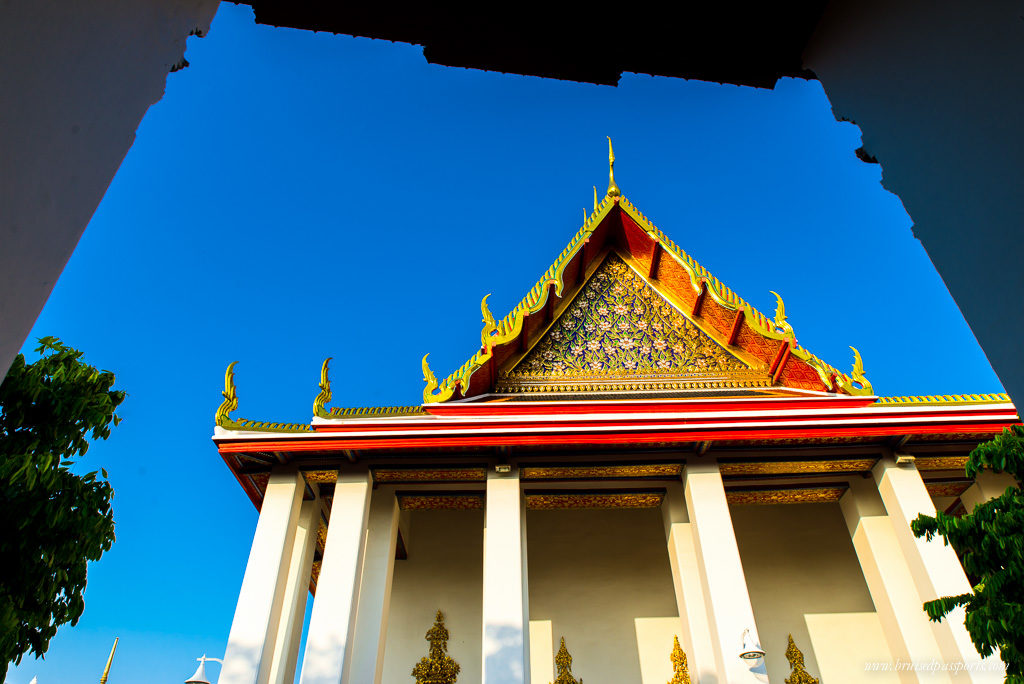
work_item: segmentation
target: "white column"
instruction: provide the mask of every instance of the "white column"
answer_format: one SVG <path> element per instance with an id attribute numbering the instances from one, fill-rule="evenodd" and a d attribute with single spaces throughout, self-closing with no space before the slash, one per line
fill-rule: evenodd
<path id="1" fill-rule="evenodd" d="M 1016 480 L 1009 473 L 998 473 L 988 470 L 983 470 L 977 474 L 975 481 L 960 497 L 965 508 L 968 513 L 972 511 L 976 505 L 1000 496 L 1010 487 L 1018 487 Z"/>
<path id="2" fill-rule="evenodd" d="M 353 643 L 351 638 L 355 625 L 358 590 L 369 507 L 371 477 L 369 473 L 340 473 L 335 487 L 324 554 L 310 621 L 300 680 L 300 684 L 349 684 Z"/>
<path id="3" fill-rule="evenodd" d="M 686 504 L 702 581 L 711 637 L 714 644 L 718 682 L 724 683 L 764 681 L 750 668 L 757 665 L 739 658 L 744 631 L 749 629 L 752 637 L 759 642 L 751 604 L 722 481 L 717 463 L 708 459 L 686 466 L 684 475 Z"/>
<path id="4" fill-rule="evenodd" d="M 267 485 L 227 644 L 222 672 L 218 680 L 219 684 L 265 684 L 269 679 L 295 531 L 304 487 L 303 477 L 297 471 L 279 470 L 271 474 Z"/>
<path id="5" fill-rule="evenodd" d="M 897 538 L 922 601 L 972 592 L 972 588 L 953 549 L 937 536 L 930 541 L 914 536 L 909 523 L 920 514 L 935 516 L 935 507 L 913 462 L 899 466 L 893 457 L 885 457 L 872 469 L 878 489 L 894 528 Z M 973 645 L 964 625 L 965 616 L 962 608 L 957 608 L 940 622 L 930 622 L 944 659 L 948 662 L 978 663 L 981 659 Z M 981 675 L 972 671 L 963 676 L 964 681 L 992 681 L 992 671 L 982 671 Z M 997 662 L 993 657 L 985 663 Z"/>
<path id="6" fill-rule="evenodd" d="M 663 506 L 668 553 L 673 577 L 677 607 L 680 618 L 680 638 L 688 659 L 688 668 L 694 684 L 717 681 L 716 670 L 716 657 L 704 597 L 703 582 L 700 575 L 701 565 L 698 561 L 697 552 L 692 525 L 687 521 L 681 481 L 668 488 Z"/>
<path id="7" fill-rule="evenodd" d="M 383 661 L 399 523 L 399 506 L 392 488 L 380 488 L 372 492 L 359 593 L 353 652 L 351 681 L 355 684 L 380 684 L 383 667 Z"/>
<path id="8" fill-rule="evenodd" d="M 483 611 L 482 648 L 483 684 L 530 684 L 530 671 L 528 628 L 529 615 L 528 602 L 525 508 L 517 471 L 506 475 L 490 472 L 487 479 L 483 565 Z"/>
<path id="9" fill-rule="evenodd" d="M 269 680 L 273 684 L 292 684 L 296 674 L 296 666 L 308 594 L 317 533 L 321 518 L 321 500 L 317 498 L 302 502 L 297 523 L 286 582 L 282 610 Z"/>
<path id="10" fill-rule="evenodd" d="M 841 497 L 840 506 L 850 532 L 854 547 L 891 653 L 896 662 L 909 663 L 928 663 L 941 660 L 939 647 L 926 615 L 921 608 L 922 602 L 901 549 L 891 520 L 887 515 L 874 483 L 868 480 L 857 479 L 850 482 L 850 489 Z M 940 683 L 949 681 L 948 675 L 940 672 L 921 672 L 908 669 L 898 671 L 901 682 L 909 684 L 923 681 Z"/>

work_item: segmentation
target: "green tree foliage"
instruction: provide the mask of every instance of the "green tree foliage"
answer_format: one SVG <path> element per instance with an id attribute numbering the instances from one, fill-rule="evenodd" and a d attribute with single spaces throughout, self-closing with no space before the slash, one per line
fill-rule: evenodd
<path id="1" fill-rule="evenodd" d="M 931 620 L 938 621 L 961 605 L 966 613 L 965 625 L 978 652 L 987 657 L 998 648 L 1007 671 L 1007 683 L 1024 684 L 1024 492 L 1011 486 L 1001 496 L 976 506 L 973 511 L 958 517 L 939 512 L 933 517 L 920 515 L 911 523 L 914 535 L 928 539 L 940 534 L 958 553 L 968 575 L 979 580 L 972 592 L 957 596 L 944 597 L 924 603 L 924 609 Z M 967 476 L 973 478 L 984 469 L 1011 474 L 1020 483 L 1024 477 L 1024 428 L 1013 426 L 991 441 L 979 445 L 970 455 L 966 468 Z"/>
<path id="2" fill-rule="evenodd" d="M 87 451 L 91 439 L 106 439 L 120 419 L 113 413 L 125 397 L 125 392 L 111 390 L 115 376 L 81 362 L 82 353 L 51 337 L 40 338 L 39 359 L 30 364 L 19 353 L 0 388 L 0 542 L 0 681 L 4 680 L 9 662 L 18 663 L 27 652 L 42 657 L 60 624 L 76 624 L 83 612 L 88 560 L 97 560 L 114 542 L 114 524 L 111 506 L 113 490 L 104 473 L 73 474 L 68 468 Z"/>

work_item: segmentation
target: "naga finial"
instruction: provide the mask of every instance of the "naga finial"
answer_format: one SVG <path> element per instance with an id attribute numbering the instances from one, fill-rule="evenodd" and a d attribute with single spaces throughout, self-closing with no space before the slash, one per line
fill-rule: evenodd
<path id="1" fill-rule="evenodd" d="M 790 676 L 784 680 L 786 684 L 819 684 L 819 680 L 813 677 L 805 670 L 804 657 L 802 653 L 796 646 L 791 633 L 788 638 L 788 645 L 785 654 L 791 668 L 791 672 Z"/>
<path id="2" fill-rule="evenodd" d="M 597 212 L 599 205 L 598 195 L 597 193 L 596 186 L 593 186 L 593 212 Z"/>
<path id="3" fill-rule="evenodd" d="M 487 300 L 490 295 L 490 293 L 482 297 L 481 306 L 481 310 L 484 326 L 481 331 L 481 347 L 486 351 L 491 349 L 491 342 L 490 338 L 492 333 L 498 328 L 494 317 L 487 306 Z"/>
<path id="4" fill-rule="evenodd" d="M 320 391 L 314 401 L 314 415 L 318 417 L 325 418 L 330 417 L 330 413 L 326 408 L 326 404 L 331 401 L 332 394 L 328 372 L 328 366 L 333 357 L 328 357 L 322 364 L 320 384 L 319 385 Z"/>
<path id="5" fill-rule="evenodd" d="M 233 369 L 237 362 L 237 360 L 229 364 L 226 370 L 225 377 L 225 387 L 222 393 L 224 400 L 218 408 L 215 414 L 215 425 L 222 427 L 235 427 L 234 421 L 229 416 L 230 413 L 238 408 L 238 402 Z"/>
<path id="6" fill-rule="evenodd" d="M 688 667 L 686 655 L 679 643 L 678 636 L 674 636 L 674 643 L 671 655 L 671 659 L 673 667 L 673 678 L 666 684 L 692 684 L 688 672 Z"/>
<path id="7" fill-rule="evenodd" d="M 794 336 L 794 331 L 792 327 L 787 321 L 787 317 L 785 313 L 785 306 L 783 300 L 779 294 L 773 291 L 769 291 L 776 297 L 777 303 L 774 322 L 774 326 L 777 332 L 785 334 L 788 338 Z"/>
<path id="8" fill-rule="evenodd" d="M 619 197 L 621 193 L 619 188 L 616 184 L 614 178 L 614 164 L 615 158 L 613 150 L 611 138 L 608 135 L 609 153 L 609 185 L 606 193 L 608 197 Z"/>
<path id="9" fill-rule="evenodd" d="M 863 394 L 873 394 L 873 387 L 864 374 L 864 367 L 861 355 L 857 349 L 851 346 L 850 347 L 854 354 L 854 360 L 851 373 L 852 380 L 859 384 Z"/>

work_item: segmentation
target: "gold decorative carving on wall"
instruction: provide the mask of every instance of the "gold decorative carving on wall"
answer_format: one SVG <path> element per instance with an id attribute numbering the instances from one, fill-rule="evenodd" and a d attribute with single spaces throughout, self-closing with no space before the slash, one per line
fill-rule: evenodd
<path id="1" fill-rule="evenodd" d="M 373 469 L 374 482 L 386 483 L 399 482 L 468 481 L 478 482 L 486 479 L 486 468 L 419 468 L 413 469 L 385 468 Z"/>
<path id="2" fill-rule="evenodd" d="M 673 676 L 667 684 L 692 684 L 688 672 L 687 658 L 679 643 L 678 636 L 674 636 L 674 643 L 671 655 L 671 659 L 673 667 Z"/>
<path id="3" fill-rule="evenodd" d="M 632 478 L 665 477 L 675 477 L 681 474 L 681 464 L 640 464 L 634 465 L 561 466 L 526 466 L 521 468 L 520 477 L 524 480 L 575 479 Z"/>
<path id="4" fill-rule="evenodd" d="M 785 654 L 791 668 L 791 675 L 785 679 L 785 684 L 819 684 L 819 680 L 813 677 L 806 671 L 804 661 L 804 656 L 795 644 L 791 633 L 788 638 L 788 645 Z"/>
<path id="5" fill-rule="evenodd" d="M 926 482 L 925 485 L 928 494 L 933 497 L 955 497 L 960 496 L 971 486 L 972 482 L 966 480 L 962 481 L 952 481 Z"/>
<path id="6" fill-rule="evenodd" d="M 611 253 L 544 337 L 507 376 L 510 383 L 537 381 L 573 381 L 615 378 L 628 378 L 642 381 L 698 375 L 711 382 L 723 381 L 737 375 L 746 379 L 764 379 L 765 373 L 755 372 L 678 311 L 615 253 Z"/>
<path id="7" fill-rule="evenodd" d="M 721 475 L 765 475 L 842 472 L 859 472 L 870 471 L 876 462 L 876 458 L 863 458 L 859 459 L 791 461 L 729 462 L 722 462 L 719 467 Z"/>
<path id="8" fill-rule="evenodd" d="M 415 678 L 416 684 L 455 684 L 457 676 L 461 669 L 458 663 L 447 654 L 447 647 L 449 633 L 444 624 L 444 615 L 439 609 L 436 614 L 435 623 L 426 633 L 425 638 L 429 643 L 428 656 L 421 659 L 419 663 L 414 667 L 411 674 Z"/>
<path id="9" fill-rule="evenodd" d="M 731 504 L 784 504 L 837 502 L 846 490 L 847 486 L 830 486 L 826 487 L 808 487 L 781 489 L 752 489 L 726 490 L 726 501 Z"/>
<path id="10" fill-rule="evenodd" d="M 314 471 L 303 471 L 303 475 L 308 483 L 316 483 L 320 484 L 329 483 L 336 483 L 338 474 L 337 470 L 316 470 Z"/>
<path id="11" fill-rule="evenodd" d="M 532 510 L 548 510 L 588 508 L 595 509 L 628 508 L 654 508 L 660 506 L 664 497 L 664 492 L 614 492 L 606 493 L 582 492 L 580 493 L 529 493 L 525 495 L 526 507 Z"/>
<path id="12" fill-rule="evenodd" d="M 968 456 L 952 456 L 930 457 L 923 456 L 915 458 L 915 465 L 918 471 L 953 470 L 958 470 L 963 471 L 968 460 Z"/>
<path id="13" fill-rule="evenodd" d="M 312 565 L 311 571 L 310 588 L 311 593 L 315 596 L 315 591 L 322 565 L 322 560 L 315 560 Z"/>
<path id="14" fill-rule="evenodd" d="M 564 637 L 561 637 L 560 647 L 555 657 L 556 677 L 553 684 L 582 684 L 582 679 L 577 680 L 573 677 L 571 669 L 572 663 L 572 657 L 567 650 Z"/>
<path id="15" fill-rule="evenodd" d="M 480 510 L 484 508 L 484 495 L 475 493 L 469 494 L 457 493 L 453 494 L 398 494 L 399 509 L 406 510 Z"/>

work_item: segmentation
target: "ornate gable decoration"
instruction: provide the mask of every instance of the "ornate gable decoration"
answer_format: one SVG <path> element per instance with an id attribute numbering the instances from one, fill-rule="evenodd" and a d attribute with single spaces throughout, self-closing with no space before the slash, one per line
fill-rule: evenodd
<path id="1" fill-rule="evenodd" d="M 498 391 L 548 391 L 567 388 L 589 390 L 657 388 L 678 389 L 697 387 L 753 387 L 770 385 L 770 378 L 766 373 L 754 370 L 687 318 L 612 251 L 572 302 L 527 355 L 499 380 Z"/>
<path id="2" fill-rule="evenodd" d="M 552 389 L 579 391 L 776 387 L 863 396 L 874 395 L 858 352 L 853 348 L 854 364 L 849 374 L 841 372 L 799 345 L 779 294 L 774 318 L 765 316 L 718 280 L 656 227 L 623 196 L 611 173 L 614 157 L 609 144 L 609 186 L 605 197 L 599 201 L 595 194 L 594 209 L 563 251 L 522 300 L 502 320 L 496 320 L 487 307 L 485 296 L 481 304 L 484 325 L 478 350 L 460 367 L 439 381 L 423 356 L 424 404 L 473 397 L 496 391 L 539 391 L 547 384 Z M 537 335 L 552 333 L 551 320 L 565 316 L 566 298 L 575 299 L 592 274 L 591 265 L 610 249 L 617 250 L 644 283 L 651 282 L 672 301 L 685 322 L 678 333 L 689 342 L 680 353 L 631 356 L 612 351 L 601 354 L 606 342 L 630 344 L 612 334 L 578 335 L 575 328 L 562 331 L 584 345 L 583 364 L 572 351 L 574 344 L 551 338 L 538 348 Z M 677 319 L 667 314 L 659 318 L 646 309 L 635 314 L 635 322 L 670 324 Z M 695 339 L 690 324 L 726 352 L 712 352 L 704 338 Z M 587 310 L 580 315 L 596 326 L 609 317 Z M 626 361 L 636 362 L 638 378 L 633 378 Z M 667 350 L 679 341 L 662 338 Z M 644 347 L 643 340 L 634 336 L 635 350 Z M 647 334 L 652 350 L 659 340 Z M 707 377 L 699 377 L 707 370 L 697 364 L 708 363 Z M 738 360 L 746 369 L 732 366 Z"/>

